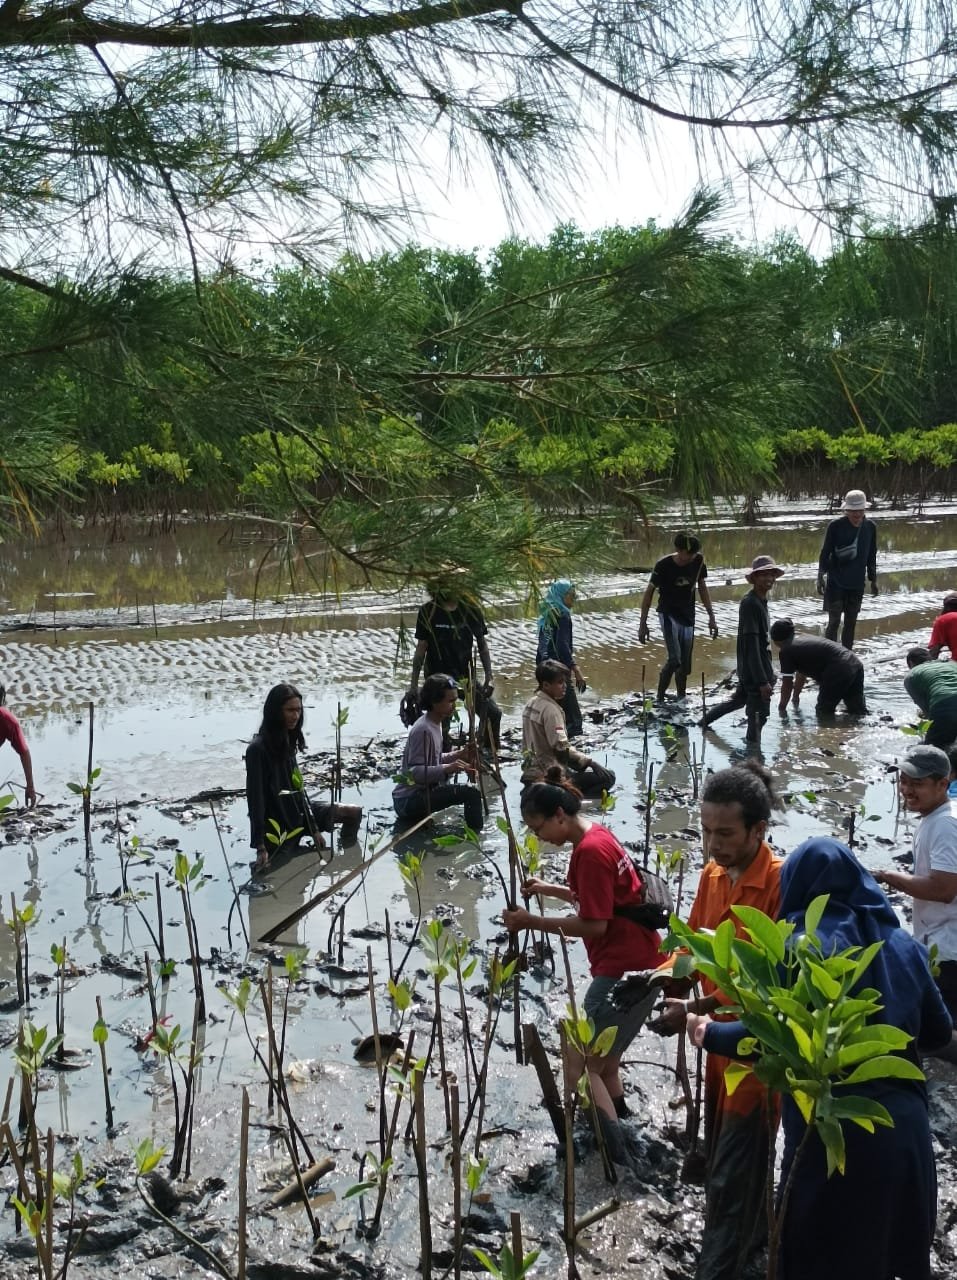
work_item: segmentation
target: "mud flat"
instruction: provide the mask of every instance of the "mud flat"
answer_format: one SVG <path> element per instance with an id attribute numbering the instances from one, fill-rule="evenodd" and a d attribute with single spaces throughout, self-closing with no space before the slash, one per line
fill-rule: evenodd
<path id="1" fill-rule="evenodd" d="M 368 1238 L 376 1191 L 347 1198 L 349 1189 L 373 1176 L 382 1103 L 376 1067 L 355 1061 L 355 1043 L 373 1030 L 367 970 L 373 970 L 378 1022 L 424 1058 L 435 1022 L 436 995 L 422 931 L 436 919 L 476 962 L 460 997 L 454 975 L 440 986 L 447 1081 L 454 1073 L 464 1116 L 484 1047 L 492 956 L 507 945 L 498 918 L 504 899 L 492 862 L 509 878 L 501 799 L 492 785 L 481 845 L 432 843 L 456 828 L 450 817 L 387 854 L 267 946 L 259 941 L 275 924 L 357 868 L 395 834 L 389 795 L 401 745 L 396 709 L 409 662 L 392 669 L 401 626 L 395 601 L 373 596 L 322 616 L 190 620 L 159 616 L 149 627 L 6 634 L 0 664 L 34 751 L 42 808 L 4 820 L 0 947 L 0 1092 L 14 1073 L 13 1044 L 22 1018 L 53 1031 L 61 967 L 69 1070 L 46 1064 L 38 1073 L 37 1128 L 54 1134 L 54 1165 L 66 1171 L 75 1152 L 95 1180 L 77 1199 L 78 1222 L 87 1226 L 69 1274 L 172 1277 L 221 1274 L 209 1258 L 174 1230 L 188 1233 L 236 1275 L 240 1115 L 243 1088 L 250 1099 L 248 1275 L 412 1277 L 421 1258 L 419 1168 L 405 1135 L 410 1102 L 402 1100 L 380 1234 Z M 853 834 L 858 854 L 871 867 L 907 855 L 913 828 L 897 810 L 891 765 L 913 740 L 903 732 L 915 714 L 901 687 L 906 647 L 923 639 L 956 570 L 952 517 L 940 513 L 918 527 L 923 546 L 900 543 L 911 523 L 883 518 L 882 596 L 865 601 L 859 650 L 866 667 L 870 717 L 820 728 L 810 710 L 767 726 L 764 752 L 790 802 L 773 829 L 773 843 L 785 851 L 811 833 Z M 743 727 L 731 716 L 706 737 L 694 726 L 701 695 L 659 717 L 646 712 L 639 693 L 643 662 L 650 685 L 662 655 L 660 643 L 635 646 L 641 577 L 625 572 L 585 576 L 575 634 L 589 682 L 586 748 L 617 771 L 620 783 L 609 826 L 640 850 L 644 842 L 649 769 L 652 775 L 651 849 L 685 856 L 684 901 L 690 903 L 700 862 L 695 795 L 703 770 L 724 766 L 743 742 Z M 689 1277 L 701 1228 L 702 1189 L 681 1180 L 685 1115 L 673 1069 L 675 1045 L 644 1032 L 631 1047 L 626 1073 L 636 1171 L 610 1187 L 585 1139 L 576 1165 L 578 1218 L 617 1196 L 621 1206 L 579 1237 L 579 1273 Z M 337 705 L 348 705 L 343 797 L 366 806 L 361 848 L 301 853 L 250 885 L 241 757 L 267 687 L 290 678 L 306 691 L 309 747 L 328 744 Z M 519 1211 L 525 1245 L 543 1249 L 533 1275 L 566 1275 L 562 1227 L 562 1165 L 533 1069 L 515 1062 L 513 987 L 494 999 L 480 1156 L 488 1160 L 470 1207 L 464 1191 L 471 1243 L 497 1256 Z M 190 1179 L 140 1185 L 174 1227 L 148 1208 L 135 1186 L 133 1152 L 145 1140 L 166 1150 L 155 1171 L 167 1175 L 175 1118 L 169 1060 L 156 1051 L 146 967 L 150 968 L 160 1026 L 203 1049 L 196 1073 Z M 283 1056 L 290 1108 L 314 1159 L 336 1163 L 312 1188 L 318 1242 L 303 1206 L 265 1207 L 292 1172 L 254 1044 L 268 1061 L 267 1024 L 256 986 L 270 973 L 275 1026 L 287 1015 Z M 743 558 L 771 546 L 767 532 L 714 529 L 706 544 L 722 639 L 696 645 L 709 693 L 732 666 L 733 626 Z M 434 1276 L 445 1274 L 454 1236 L 450 1141 L 436 1049 L 422 1088 Z M 956 1272 L 957 1175 L 953 1150 L 957 1101 L 951 1069 L 935 1066 L 930 1084 L 941 1191 L 935 1277 Z M 493 614 L 491 644 L 501 697 L 511 721 L 529 691 L 533 624 L 507 599 Z M 771 600 L 772 617 L 789 613 L 801 629 L 820 626 L 813 557 L 820 528 L 796 521 L 788 575 Z M 556 1022 L 568 1002 L 560 964 L 531 965 L 521 978 L 520 1022 L 535 1024 L 556 1067 Z M 95 762 L 103 770 L 93 797 L 92 856 L 87 859 L 77 804 L 65 786 L 86 776 L 86 704 L 95 703 Z M 0 1225 L 0 1275 L 37 1275 L 33 1242 L 8 1209 Z M 176 854 L 197 870 L 188 884 L 206 1007 L 206 1023 L 195 1022 L 195 987 Z M 29 910 L 29 1005 L 19 1004 L 12 895 L 21 914 Z M 416 983 L 410 1007 L 399 1013 L 386 992 L 389 972 L 411 946 L 403 977 Z M 101 998 L 114 1128 L 108 1131 L 98 1045 L 92 1039 Z M 306 784 L 320 795 L 330 786 L 331 758 L 319 750 L 306 758 Z M 513 810 L 518 797 L 515 732 L 502 771 Z M 396 855 L 411 851 L 421 860 L 417 889 L 401 875 Z M 57 1201 L 58 1249 L 66 1241 L 67 1206 Z M 245 1020 L 234 1003 L 246 978 L 252 987 Z M 579 991 L 584 984 L 584 952 L 571 946 Z M 0 777 L 17 781 L 15 756 L 6 751 Z M 0 1170 L 4 1191 L 17 1190 L 9 1159 Z M 467 1132 L 463 1162 L 475 1147 L 477 1112 Z M 159 967 L 160 919 L 169 975 Z M 19 1081 L 9 1111 L 16 1129 Z M 566 855 L 549 857 L 559 875 Z M 50 955 L 65 942 L 65 963 Z"/>

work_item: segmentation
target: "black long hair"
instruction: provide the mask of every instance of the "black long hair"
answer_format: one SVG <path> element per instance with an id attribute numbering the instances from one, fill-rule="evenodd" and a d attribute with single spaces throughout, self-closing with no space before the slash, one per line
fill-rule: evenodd
<path id="1" fill-rule="evenodd" d="M 287 730 L 282 710 L 285 703 L 293 698 L 301 698 L 301 692 L 290 683 L 280 683 L 269 690 L 263 708 L 263 718 L 258 732 L 270 751 L 277 755 L 284 755 L 305 749 L 305 741 L 302 732 L 305 713 L 301 713 L 296 726 L 291 730 Z"/>
<path id="2" fill-rule="evenodd" d="M 534 814 L 546 819 L 554 817 L 560 808 L 568 816 L 573 816 L 582 809 L 582 793 L 564 778 L 564 774 L 560 767 L 553 766 L 546 772 L 545 780 L 532 783 L 521 795 L 520 807 L 523 817 Z"/>

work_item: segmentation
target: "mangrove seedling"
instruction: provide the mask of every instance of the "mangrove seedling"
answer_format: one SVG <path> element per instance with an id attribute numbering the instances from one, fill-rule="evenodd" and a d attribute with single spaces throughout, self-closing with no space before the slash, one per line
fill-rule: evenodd
<path id="1" fill-rule="evenodd" d="M 181 1171 L 189 1177 L 189 1154 L 194 1102 L 193 1094 L 194 1072 L 202 1056 L 196 1053 L 194 1043 L 183 1040 L 181 1025 L 177 1024 L 170 1030 L 160 1021 L 154 1028 L 149 1043 L 153 1051 L 167 1059 L 174 1104 L 174 1141 L 169 1167 L 171 1176 L 178 1177 Z M 177 1071 L 183 1087 L 183 1094 L 181 1099 Z"/>
<path id="2" fill-rule="evenodd" d="M 67 787 L 72 793 L 81 797 L 86 855 L 89 859 L 92 853 L 91 838 L 91 807 L 92 795 L 102 771 L 100 767 L 89 767 L 85 782 L 67 782 Z"/>
<path id="3" fill-rule="evenodd" d="M 39 914 L 34 903 L 28 903 L 21 909 L 17 909 L 15 896 L 11 894 L 11 919 L 6 923 L 13 934 L 15 953 L 15 974 L 17 985 L 18 1005 L 30 1004 L 29 949 L 29 928 L 39 920 Z"/>
<path id="4" fill-rule="evenodd" d="M 514 1256 L 508 1243 L 502 1246 L 497 1262 L 482 1250 L 473 1247 L 471 1251 L 487 1273 L 497 1280 L 522 1280 L 529 1275 L 540 1253 L 540 1249 L 518 1256 Z"/>
<path id="5" fill-rule="evenodd" d="M 105 1099 L 106 1120 L 108 1130 L 112 1131 L 114 1127 L 114 1119 L 109 1087 L 109 1075 L 106 1054 L 106 1044 L 109 1034 L 107 1026 L 103 1017 L 102 1002 L 101 996 L 96 996 L 97 1020 L 94 1025 L 92 1034 L 93 1042 L 99 1047 Z"/>
<path id="6" fill-rule="evenodd" d="M 796 935 L 793 922 L 773 920 L 753 907 L 732 906 L 747 936 L 736 938 L 734 920 L 725 920 L 714 933 L 695 932 L 673 915 L 665 947 L 689 952 L 676 962 L 675 973 L 693 968 L 710 979 L 731 1002 L 728 1011 L 736 1013 L 748 1034 L 737 1047 L 745 1061 L 732 1060 L 724 1075 L 729 1096 L 752 1071 L 770 1091 L 790 1095 L 807 1125 L 780 1193 L 774 1197 L 774 1143 L 770 1144 L 768 1178 L 768 1280 L 776 1277 L 780 1240 L 795 1169 L 812 1134 L 816 1134 L 824 1149 L 828 1177 L 845 1171 L 845 1145 L 842 1122 L 853 1123 L 872 1133 L 877 1125 L 893 1127 L 892 1116 L 875 1098 L 853 1094 L 849 1085 L 892 1078 L 920 1081 L 925 1077 L 917 1064 L 899 1055 L 912 1038 L 900 1028 L 871 1021 L 882 1009 L 880 992 L 872 988 L 855 989 L 883 942 L 827 954 L 816 931 L 828 902 L 826 894 L 813 900 L 805 913 L 804 932 Z"/>
<path id="7" fill-rule="evenodd" d="M 195 883 L 198 889 L 202 887 L 203 858 L 199 858 L 192 864 L 184 853 L 177 851 L 174 861 L 173 873 L 181 895 L 187 932 L 187 937 L 194 980 L 194 991 L 197 1003 L 197 1017 L 200 1022 L 206 1022 L 206 1005 L 197 930 L 192 907 L 190 888 Z"/>

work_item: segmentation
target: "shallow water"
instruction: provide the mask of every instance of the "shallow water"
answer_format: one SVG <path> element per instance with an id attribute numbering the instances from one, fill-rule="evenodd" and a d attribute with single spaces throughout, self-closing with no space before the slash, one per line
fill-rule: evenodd
<path id="1" fill-rule="evenodd" d="M 338 703 L 348 707 L 345 800 L 365 805 L 367 849 L 394 834 L 390 792 L 403 732 L 396 713 L 411 659 L 398 653 L 401 627 L 412 622 L 417 599 L 351 590 L 333 604 L 313 594 L 252 600 L 261 547 L 207 526 L 187 526 L 172 539 L 3 548 L 5 620 L 42 629 L 0 632 L 0 669 L 30 742 L 45 808 L 36 816 L 16 814 L 3 823 L 3 919 L 10 920 L 10 893 L 41 912 L 30 930 L 32 1020 L 53 1025 L 52 944 L 65 940 L 74 966 L 66 997 L 67 1044 L 91 1052 L 96 994 L 103 999 L 118 1138 L 106 1138 L 99 1066 L 44 1075 L 40 1123 L 81 1137 L 120 1181 L 130 1144 L 150 1133 L 159 1144 L 171 1140 L 170 1097 L 164 1069 L 134 1043 L 150 1027 L 142 957 L 157 948 L 135 907 L 119 899 L 121 848 L 136 834 L 154 861 L 131 859 L 128 880 L 156 934 L 155 874 L 159 872 L 166 947 L 179 969 L 159 991 L 162 1011 L 189 1030 L 193 1002 L 182 906 L 170 872 L 175 849 L 204 858 L 203 885 L 193 895 L 210 1011 L 199 1091 L 194 1171 L 223 1173 L 228 1185 L 204 1208 L 233 1240 L 238 1086 L 250 1086 L 256 1118 L 265 1120 L 264 1092 L 240 1020 L 214 983 L 235 987 L 244 966 L 257 973 L 265 954 L 254 946 L 263 931 L 359 863 L 361 851 L 338 851 L 327 866 L 313 852 L 291 859 L 234 910 L 226 863 L 240 886 L 248 879 L 248 838 L 241 756 L 269 685 L 288 678 L 305 691 L 309 748 L 328 748 Z M 813 832 L 845 833 L 853 810 L 861 857 L 872 867 L 909 848 L 911 824 L 898 816 L 890 763 L 913 741 L 900 731 L 916 714 L 902 688 L 906 647 L 926 639 L 941 598 L 957 577 L 957 513 L 945 508 L 918 517 L 879 513 L 881 596 L 866 599 L 858 632 L 872 716 L 819 728 L 811 709 L 767 725 L 764 752 L 792 802 L 774 827 L 774 843 L 784 850 Z M 608 572 L 577 574 L 576 643 L 591 688 L 582 701 L 604 721 L 587 723 L 589 749 L 619 773 L 618 803 L 607 821 L 624 840 L 642 841 L 648 765 L 654 777 L 653 845 L 689 851 L 688 903 L 699 863 L 693 769 L 722 767 L 743 741 L 742 723 L 730 716 L 706 737 L 681 723 L 699 715 L 697 686 L 688 715 L 643 727 L 638 689 L 655 681 L 663 647 L 634 643 L 645 568 L 668 548 L 664 535 L 651 546 L 622 543 Z M 374 1073 L 352 1061 L 352 1040 L 371 1029 L 365 966 L 370 945 L 386 1022 L 384 943 L 351 934 L 391 918 L 396 960 L 411 935 L 417 904 L 388 856 L 282 936 L 307 959 L 303 979 L 291 989 L 288 1057 L 320 1061 L 317 1081 L 295 1086 L 297 1116 L 319 1153 L 338 1152 L 338 1170 L 322 1185 L 340 1196 L 357 1179 L 354 1159 L 375 1136 Z M 546 1247 L 535 1274 L 562 1275 L 560 1184 L 530 1071 L 514 1064 L 510 1009 L 500 1020 L 485 1128 L 506 1124 L 521 1134 L 489 1139 L 491 1205 L 500 1216 L 520 1207 L 528 1236 Z M 695 660 L 709 690 L 733 668 L 733 629 L 744 563 L 767 550 L 789 569 L 770 599 L 772 617 L 790 614 L 801 630 L 822 625 L 814 581 L 823 521 L 819 513 L 784 508 L 756 528 L 739 527 L 726 515 L 702 530 L 722 637 L 697 640 Z M 655 1148 L 648 1183 L 594 1233 L 596 1255 L 624 1266 L 633 1255 L 650 1276 L 686 1274 L 701 1203 Z M 481 956 L 505 940 L 497 921 L 502 892 L 485 856 L 468 846 L 439 850 L 423 836 L 423 911 L 453 922 Z M 400 1276 L 412 1274 L 418 1250 L 407 1158 L 386 1209 L 386 1237 L 375 1247 L 355 1241 L 356 1201 L 339 1199 L 317 1210 L 328 1242 Z M 497 691 L 511 724 L 530 693 L 534 630 L 517 591 L 489 608 Z M 645 1034 L 632 1046 L 629 1079 L 645 1133 L 657 1141 L 675 1120 L 666 1070 L 675 1046 Z M 86 862 L 76 805 L 65 785 L 86 775 L 88 702 L 95 703 L 94 763 L 103 769 L 94 800 L 93 859 Z M 305 1257 L 304 1218 L 294 1210 L 254 1221 L 252 1241 L 266 1257 Z M 522 1017 L 539 1022 L 545 1039 L 566 998 L 563 982 L 525 975 Z M 250 1184 L 255 1188 L 282 1152 L 266 1130 L 255 1130 Z M 323 968 L 335 910 L 359 883 L 345 910 L 342 971 Z M 14 972 L 12 931 L 0 926 L 0 1001 L 11 998 Z M 196 1275 L 158 1236 L 150 1275 Z M 591 1159 L 581 1177 L 579 1213 L 609 1195 Z M 441 1095 L 429 1085 L 437 1173 L 445 1157 Z M 444 997 L 456 1071 L 465 1065 L 451 988 Z M 431 980 L 418 978 L 423 1005 L 406 1022 L 429 1034 Z M 482 852 L 507 863 L 503 837 L 491 820 L 482 833 Z M 328 756 L 307 759 L 307 782 L 320 794 L 328 784 Z M 529 1164 L 545 1167 L 539 1193 L 516 1190 Z M 19 763 L 8 748 L 0 754 L 0 780 L 19 781 Z M 0 1011 L 0 1041 L 14 1037 L 19 1014 Z M 448 1208 L 446 1177 L 435 1210 L 437 1243 Z M 285 990 L 281 946 L 271 947 L 277 993 Z M 517 798 L 517 763 L 503 768 L 513 808 Z M 212 788 L 225 855 L 202 792 Z M 483 1021 L 481 997 L 468 1000 L 474 1029 Z M 116 1265 L 138 1269 L 131 1245 Z M 581 947 L 572 947 L 575 973 L 583 974 Z M 955 1208 L 945 1159 L 945 1201 Z M 79 1272 L 101 1270 L 102 1259 L 89 1259 Z M 946 1099 L 950 1085 L 945 1072 L 936 1089 Z M 245 947 L 240 910 L 254 943 Z M 425 964 L 417 947 L 409 971 Z"/>

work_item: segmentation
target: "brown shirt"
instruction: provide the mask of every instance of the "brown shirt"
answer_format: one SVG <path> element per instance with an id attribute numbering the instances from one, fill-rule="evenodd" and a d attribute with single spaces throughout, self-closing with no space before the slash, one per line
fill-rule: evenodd
<path id="1" fill-rule="evenodd" d="M 566 728 L 565 715 L 560 703 L 540 689 L 526 705 L 523 712 L 523 752 L 525 757 L 523 781 L 543 777 L 549 768 L 557 764 L 579 769 L 585 767 L 587 759 L 570 746 Z"/>

